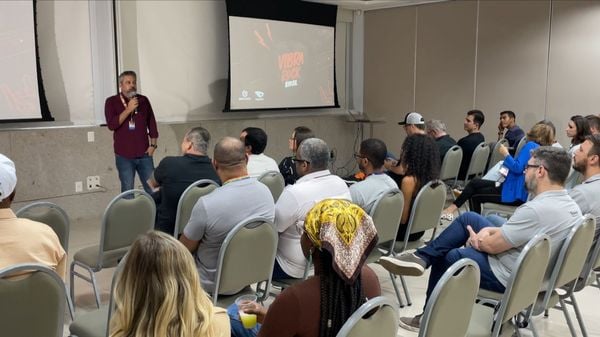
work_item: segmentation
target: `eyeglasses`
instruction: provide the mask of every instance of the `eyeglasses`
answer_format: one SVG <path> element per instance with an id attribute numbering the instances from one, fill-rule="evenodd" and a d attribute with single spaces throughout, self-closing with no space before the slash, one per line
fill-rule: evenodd
<path id="1" fill-rule="evenodd" d="M 540 164 L 526 164 L 525 169 L 524 167 L 524 172 L 525 172 L 530 168 L 537 168 L 541 167 L 545 169 L 546 170 L 548 169 L 544 166 Z"/>
<path id="2" fill-rule="evenodd" d="M 310 162 L 306 160 L 295 158 L 297 157 L 292 157 L 292 162 L 295 163 L 301 163 L 303 162 L 307 164 L 310 164 Z"/>
<path id="3" fill-rule="evenodd" d="M 365 159 L 366 157 L 356 153 L 354 153 L 353 156 L 355 159 Z"/>

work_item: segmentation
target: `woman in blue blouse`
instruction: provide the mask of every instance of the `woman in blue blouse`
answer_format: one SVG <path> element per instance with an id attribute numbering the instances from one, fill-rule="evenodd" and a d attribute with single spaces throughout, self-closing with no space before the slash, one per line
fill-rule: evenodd
<path id="1" fill-rule="evenodd" d="M 476 178 L 469 182 L 460 195 L 449 207 L 445 209 L 442 215 L 442 219 L 449 220 L 453 219 L 453 213 L 467 201 L 469 201 L 470 210 L 479 213 L 481 212 L 481 204 L 485 202 L 499 203 L 509 205 L 520 205 L 526 201 L 528 195 L 525 185 L 524 170 L 530 157 L 531 150 L 541 146 L 552 145 L 553 140 L 555 135 L 551 127 L 542 123 L 536 123 L 526 135 L 528 141 L 514 159 L 509 153 L 508 148 L 501 146 L 498 151 L 504 158 L 503 166 L 509 170 L 503 183 Z"/>

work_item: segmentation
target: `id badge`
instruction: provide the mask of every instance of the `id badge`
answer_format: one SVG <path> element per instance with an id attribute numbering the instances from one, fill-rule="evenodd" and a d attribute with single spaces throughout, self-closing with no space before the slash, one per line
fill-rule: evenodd
<path id="1" fill-rule="evenodd" d="M 129 130 L 131 131 L 135 130 L 135 121 L 132 119 L 131 119 L 128 124 Z"/>

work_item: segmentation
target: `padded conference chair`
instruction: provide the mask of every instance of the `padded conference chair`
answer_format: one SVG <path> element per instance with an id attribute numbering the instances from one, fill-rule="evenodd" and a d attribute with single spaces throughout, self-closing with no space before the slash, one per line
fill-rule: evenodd
<path id="1" fill-rule="evenodd" d="M 156 208 L 154 201 L 149 194 L 141 190 L 130 190 L 117 195 L 108 205 L 103 215 L 100 241 L 98 245 L 90 246 L 82 249 L 75 253 L 70 268 L 71 297 L 74 302 L 74 277 L 77 276 L 92 284 L 96 302 L 98 309 L 100 306 L 100 298 L 97 288 L 95 273 L 105 268 L 117 267 L 118 262 L 127 252 L 130 246 L 138 236 L 154 228 Z M 80 273 L 74 268 L 77 266 L 84 269 L 89 276 Z"/>
<path id="2" fill-rule="evenodd" d="M 398 329 L 398 309 L 392 302 L 383 296 L 379 296 L 369 300 L 359 307 L 349 318 L 341 328 L 336 337 L 362 337 L 367 336 L 390 337 L 395 337 Z M 378 310 L 371 315 L 367 315 L 374 310 Z"/>
<path id="3" fill-rule="evenodd" d="M 1 336 L 22 337 L 63 337 L 63 332 L 66 297 L 66 288 L 61 278 L 49 267 L 39 264 L 18 264 L 0 270 L 0 332 Z M 21 274 L 25 272 L 31 272 L 31 274 L 12 278 L 7 277 L 17 274 Z"/>
<path id="4" fill-rule="evenodd" d="M 458 261 L 451 266 L 444 274 L 434 289 L 426 305 L 421 321 L 421 326 L 419 332 L 419 337 L 430 337 L 465 336 L 468 328 L 470 319 L 480 282 L 480 272 L 479 267 L 475 261 L 466 258 Z"/>
<path id="5" fill-rule="evenodd" d="M 454 145 L 447 151 L 441 164 L 440 177 L 439 179 L 445 182 L 452 182 L 447 184 L 450 188 L 454 188 L 457 184 L 460 167 L 462 161 L 463 153 L 462 149 L 459 145 Z"/>
<path id="6" fill-rule="evenodd" d="M 503 138 L 497 142 L 496 143 L 491 151 L 489 160 L 486 171 L 488 171 L 496 165 L 499 161 L 503 160 L 503 156 L 498 152 L 498 150 L 502 144 L 503 145 L 508 148 L 509 147 L 507 139 Z"/>
<path id="7" fill-rule="evenodd" d="M 109 337 L 110 319 L 115 309 L 114 296 L 116 284 L 124 266 L 126 258 L 126 255 L 119 263 L 113 274 L 111 285 L 109 301 L 108 305 L 103 305 L 99 308 L 89 312 L 86 312 L 78 316 L 69 326 L 70 336 L 83 337 Z"/>
<path id="8" fill-rule="evenodd" d="M 225 307 L 232 303 L 237 296 L 250 291 L 249 285 L 266 282 L 265 288 L 259 292 L 259 285 L 257 285 L 257 293 L 260 303 L 264 301 L 269 294 L 274 263 L 277 249 L 278 235 L 274 226 L 270 220 L 258 217 L 245 219 L 239 223 L 229 232 L 224 241 L 219 252 L 214 292 L 212 296 L 214 304 Z M 232 293 L 244 288 L 248 289 L 231 296 L 218 295 Z"/>
<path id="9" fill-rule="evenodd" d="M 30 204 L 23 207 L 16 212 L 16 216 L 20 218 L 25 218 L 46 224 L 52 228 L 57 235 L 62 246 L 66 253 L 68 251 L 70 224 L 69 218 L 66 212 L 62 208 L 55 204 L 50 202 L 36 202 L 31 204 Z"/>
<path id="10" fill-rule="evenodd" d="M 514 331 L 515 327 L 510 321 L 515 316 L 532 305 L 535 301 L 549 263 L 550 251 L 550 240 L 548 236 L 540 233 L 528 242 L 519 256 L 516 262 L 504 292 L 495 308 L 479 303 L 474 306 L 468 330 L 466 336 L 471 337 L 489 336 L 498 337 L 503 329 L 503 337 L 506 332 Z"/>
<path id="11" fill-rule="evenodd" d="M 526 136 L 525 136 L 521 138 L 521 139 L 518 143 L 516 148 L 514 157 L 516 158 L 517 157 L 519 153 L 527 142 L 528 141 Z"/>
<path id="12" fill-rule="evenodd" d="M 485 142 L 481 142 L 475 149 L 471 158 L 465 179 L 464 183 L 465 187 L 473 177 L 481 177 L 485 174 L 486 170 L 487 161 L 489 157 L 490 151 L 489 146 Z"/>
<path id="13" fill-rule="evenodd" d="M 401 219 L 404 205 L 404 200 L 403 195 L 398 188 L 393 188 L 386 190 L 375 202 L 370 213 L 377 231 L 379 244 L 370 254 L 367 258 L 366 263 L 373 263 L 383 256 L 389 256 L 393 254 L 396 242 L 396 237 Z M 394 275 L 389 273 L 399 304 L 401 308 L 405 306 L 397 286 Z"/>
<path id="14" fill-rule="evenodd" d="M 410 234 L 421 232 L 436 228 L 440 221 L 441 214 L 444 208 L 446 196 L 446 186 L 441 180 L 434 180 L 429 182 L 421 188 L 414 201 L 409 218 L 404 241 L 396 241 L 394 249 L 397 254 L 401 253 L 410 249 L 415 249 L 426 244 L 422 239 L 410 242 L 408 240 Z M 407 286 L 403 276 L 399 275 L 403 287 L 408 305 L 412 304 Z"/>
<path id="15" fill-rule="evenodd" d="M 180 197 L 177 208 L 174 231 L 174 237 L 178 238 L 183 231 L 189 220 L 194 206 L 201 197 L 210 193 L 220 186 L 215 181 L 208 179 L 202 179 L 197 181 L 196 181 L 186 188 Z"/>
<path id="16" fill-rule="evenodd" d="M 269 189 L 272 195 L 275 203 L 283 191 L 285 186 L 285 182 L 284 178 L 280 172 L 276 171 L 267 171 L 260 175 L 257 180 L 266 185 Z"/>

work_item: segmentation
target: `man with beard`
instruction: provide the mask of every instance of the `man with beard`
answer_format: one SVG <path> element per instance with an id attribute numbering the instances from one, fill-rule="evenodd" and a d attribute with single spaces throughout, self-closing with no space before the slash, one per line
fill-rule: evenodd
<path id="1" fill-rule="evenodd" d="M 153 154 L 157 147 L 158 130 L 153 110 L 149 100 L 146 96 L 140 95 L 136 92 L 137 84 L 137 77 L 134 71 L 124 71 L 119 77 L 119 94 L 107 98 L 105 104 L 105 116 L 108 128 L 113 132 L 115 160 L 121 184 L 121 192 L 133 189 L 136 170 L 146 193 L 153 193 L 147 182 L 150 178 L 154 169 Z"/>
<path id="2" fill-rule="evenodd" d="M 598 225 L 600 222 L 600 198 L 598 198 L 600 191 L 600 135 L 592 135 L 587 138 L 573 155 L 573 168 L 583 175 L 584 181 L 570 190 L 569 194 L 580 208 L 583 214 L 593 214 L 596 218 L 597 227 L 593 242 L 597 240 L 600 234 L 600 228 Z"/>
<path id="3" fill-rule="evenodd" d="M 464 213 L 436 238 L 426 246 L 410 253 L 395 257 L 382 257 L 378 262 L 393 274 L 416 276 L 422 275 L 425 269 L 432 266 L 426 294 L 428 298 L 445 271 L 454 263 L 463 258 L 472 258 L 480 267 L 480 287 L 494 292 L 504 292 L 514 266 L 523 248 L 537 233 L 542 232 L 548 235 L 551 241 L 550 264 L 554 263 L 560 247 L 572 227 L 582 221 L 582 212 L 564 188 L 564 182 L 569 172 L 571 160 L 566 151 L 549 146 L 543 146 L 534 150 L 525 168 L 525 181 L 528 192 L 535 196 L 532 200 L 520 206 L 506 223 L 497 227 L 480 215 L 472 212 Z M 410 331 L 418 331 L 422 314 L 412 317 L 400 317 L 400 326 Z"/>
<path id="4" fill-rule="evenodd" d="M 351 196 L 353 202 L 361 207 L 366 213 L 370 213 L 375 202 L 386 190 L 398 187 L 395 181 L 384 172 L 384 163 L 387 153 L 387 149 L 385 143 L 379 139 L 372 138 L 361 141 L 359 153 L 354 155 L 357 161 L 359 169 L 365 174 L 366 178 L 362 181 L 354 184 L 349 188 Z"/>

